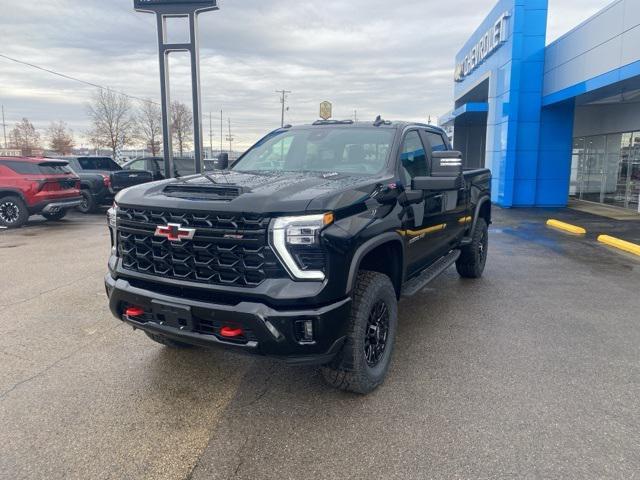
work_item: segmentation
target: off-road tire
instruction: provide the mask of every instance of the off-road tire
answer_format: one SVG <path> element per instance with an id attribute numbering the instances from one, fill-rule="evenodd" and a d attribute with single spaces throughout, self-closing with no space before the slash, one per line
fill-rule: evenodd
<path id="1" fill-rule="evenodd" d="M 82 189 L 81 194 L 83 198 L 80 206 L 76 207 L 78 211 L 84 214 L 88 214 L 96 212 L 97 207 L 96 203 L 89 189 Z"/>
<path id="2" fill-rule="evenodd" d="M 483 218 L 478 218 L 472 237 L 472 242 L 461 249 L 461 255 L 456 262 L 456 268 L 460 276 L 464 278 L 476 279 L 481 277 L 485 268 L 488 251 L 488 226 L 486 222 Z"/>
<path id="3" fill-rule="evenodd" d="M 62 210 L 55 213 L 42 213 L 42 216 L 48 220 L 53 221 L 58 221 L 62 219 L 66 216 L 67 212 L 66 210 Z"/>
<path id="4" fill-rule="evenodd" d="M 161 335 L 145 332 L 146 335 L 152 340 L 167 347 L 175 349 L 184 349 L 193 348 L 192 345 L 180 342 Z"/>
<path id="5" fill-rule="evenodd" d="M 0 226 L 9 228 L 9 229 L 22 227 L 28 220 L 29 216 L 28 208 L 22 199 L 16 196 L 11 195 L 0 198 Z M 5 216 L 8 218 L 3 218 Z"/>
<path id="6" fill-rule="evenodd" d="M 391 281 L 386 275 L 375 272 L 363 271 L 359 273 L 354 291 L 351 312 L 348 319 L 349 325 L 346 341 L 342 349 L 331 363 L 322 367 L 322 374 L 324 379 L 329 385 L 342 390 L 362 394 L 370 393 L 383 383 L 390 365 L 397 328 L 397 300 L 396 293 Z M 369 319 L 381 300 L 388 310 L 388 327 L 385 345 L 378 362 L 373 366 L 369 365 L 365 353 L 365 341 L 367 337 Z"/>

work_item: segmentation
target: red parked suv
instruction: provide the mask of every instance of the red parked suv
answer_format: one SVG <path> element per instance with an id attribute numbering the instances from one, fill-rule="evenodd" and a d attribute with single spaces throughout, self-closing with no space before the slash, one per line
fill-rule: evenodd
<path id="1" fill-rule="evenodd" d="M 0 227 L 15 228 L 22 226 L 26 223 L 30 215 L 39 214 L 50 220 L 59 220 L 65 216 L 68 210 L 81 204 L 80 182 L 78 177 L 68 166 L 68 162 L 64 161 L 39 158 L 5 157 L 0 157 Z"/>

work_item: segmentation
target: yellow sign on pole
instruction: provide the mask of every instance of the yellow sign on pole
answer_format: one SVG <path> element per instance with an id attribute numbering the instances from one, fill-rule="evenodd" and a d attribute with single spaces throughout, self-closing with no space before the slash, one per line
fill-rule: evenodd
<path id="1" fill-rule="evenodd" d="M 328 101 L 323 101 L 320 105 L 320 117 L 324 120 L 329 120 L 332 116 L 332 103 Z"/>

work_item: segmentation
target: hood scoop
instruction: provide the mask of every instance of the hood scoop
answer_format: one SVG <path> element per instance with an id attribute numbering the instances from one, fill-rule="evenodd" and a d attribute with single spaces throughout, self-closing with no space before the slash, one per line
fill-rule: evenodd
<path id="1" fill-rule="evenodd" d="M 237 186 L 213 185 L 200 185 L 178 184 L 171 184 L 164 188 L 163 193 L 167 196 L 177 198 L 199 200 L 226 201 L 230 201 L 245 193 L 245 189 Z"/>

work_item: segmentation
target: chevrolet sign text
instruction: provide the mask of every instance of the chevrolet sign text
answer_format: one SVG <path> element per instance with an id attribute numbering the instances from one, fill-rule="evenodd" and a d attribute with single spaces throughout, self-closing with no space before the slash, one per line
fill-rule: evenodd
<path id="1" fill-rule="evenodd" d="M 454 78 L 456 82 L 461 82 L 502 45 L 507 39 L 507 20 L 511 14 L 505 11 L 499 18 L 481 38 L 479 41 L 464 58 L 462 62 L 456 65 L 455 74 Z"/>

